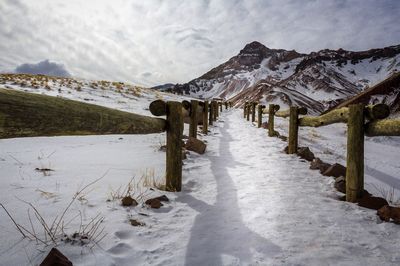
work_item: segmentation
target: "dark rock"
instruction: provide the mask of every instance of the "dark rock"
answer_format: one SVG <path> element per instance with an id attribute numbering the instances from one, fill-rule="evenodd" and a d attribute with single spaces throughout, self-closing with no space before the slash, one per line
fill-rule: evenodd
<path id="1" fill-rule="evenodd" d="M 121 203 L 122 201 L 122 206 L 136 206 L 138 205 L 137 201 L 130 196 L 126 196 L 122 198 Z"/>
<path id="2" fill-rule="evenodd" d="M 342 176 L 346 176 L 346 167 L 337 163 L 336 163 L 332 165 L 322 173 L 323 175 L 328 176 L 338 177 Z"/>
<path id="3" fill-rule="evenodd" d="M 338 191 L 342 193 L 346 193 L 346 181 L 344 177 L 342 176 L 341 176 L 335 179 L 334 187 L 338 190 Z"/>
<path id="4" fill-rule="evenodd" d="M 140 222 L 134 219 L 131 219 L 129 220 L 131 225 L 134 226 L 144 226 L 145 224 L 146 223 Z"/>
<path id="5" fill-rule="evenodd" d="M 388 205 L 389 205 L 386 199 L 379 197 L 375 197 L 368 195 L 364 195 L 364 196 L 358 199 L 357 200 L 359 206 L 371 209 L 378 210 L 382 208 L 383 206 Z"/>
<path id="6" fill-rule="evenodd" d="M 71 266 L 73 265 L 71 261 L 61 253 L 58 249 L 54 248 L 52 248 L 48 255 L 46 257 L 40 265 L 41 266 Z"/>
<path id="7" fill-rule="evenodd" d="M 300 147 L 297 152 L 298 156 L 308 161 L 313 161 L 315 157 L 314 155 L 308 147 Z"/>
<path id="8" fill-rule="evenodd" d="M 154 198 L 157 199 L 161 201 L 168 202 L 169 202 L 169 198 L 165 195 L 164 195 Z"/>
<path id="9" fill-rule="evenodd" d="M 311 162 L 310 167 L 310 169 L 315 170 L 319 169 L 321 173 L 325 172 L 331 165 L 327 163 L 324 162 L 318 158 L 316 158 Z"/>
<path id="10" fill-rule="evenodd" d="M 388 222 L 392 219 L 394 223 L 400 223 L 400 207 L 393 207 L 386 205 L 379 209 L 378 208 L 377 214 L 380 218 L 382 220 Z"/>
<path id="11" fill-rule="evenodd" d="M 185 145 L 185 148 L 188 150 L 193 151 L 199 154 L 204 154 L 204 153 L 206 149 L 207 145 L 203 142 L 202 141 L 192 137 L 191 138 L 190 136 Z"/>
<path id="12" fill-rule="evenodd" d="M 159 209 L 162 205 L 163 207 L 163 205 L 160 200 L 156 198 L 154 198 L 146 200 L 146 202 L 144 202 L 152 208 Z"/>

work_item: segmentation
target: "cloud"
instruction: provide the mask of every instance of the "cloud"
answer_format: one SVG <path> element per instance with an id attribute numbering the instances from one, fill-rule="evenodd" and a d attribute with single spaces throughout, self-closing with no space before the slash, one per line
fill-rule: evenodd
<path id="1" fill-rule="evenodd" d="M 41 74 L 53 76 L 64 77 L 69 77 L 71 76 L 69 72 L 65 69 L 64 65 L 55 63 L 48 60 L 44 60 L 36 64 L 27 64 L 27 63 L 17 66 L 15 70 L 16 73 L 31 74 Z"/>
<path id="2" fill-rule="evenodd" d="M 23 0 L 0 0 L 0 59 L 0 71 L 12 69 L 26 62 L 38 62 L 46 58 L 51 58 L 57 62 L 63 62 L 73 74 L 83 78 L 127 81 L 140 85 L 151 86 L 156 84 L 186 82 L 199 76 L 238 53 L 246 43 L 256 40 L 271 48 L 295 49 L 300 52 L 309 52 L 327 48 L 335 49 L 362 50 L 400 44 L 400 27 L 398 27 L 398 14 L 400 14 L 400 0 L 315 0 L 311 1 L 289 0 L 178 0 L 174 1 L 164 0 L 129 1 L 121 0 L 110 1 L 106 0 L 43 0 L 39 1 Z M 146 71 L 153 75 L 143 75 Z"/>

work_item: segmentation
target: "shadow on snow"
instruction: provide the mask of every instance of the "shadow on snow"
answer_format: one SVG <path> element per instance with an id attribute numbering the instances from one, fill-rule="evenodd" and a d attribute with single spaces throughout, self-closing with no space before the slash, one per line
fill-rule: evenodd
<path id="1" fill-rule="evenodd" d="M 232 140 L 232 136 L 228 133 L 229 124 L 224 122 L 221 128 L 220 143 L 220 156 L 209 156 L 211 163 L 211 169 L 217 184 L 217 196 L 215 205 L 210 205 L 193 197 L 192 195 L 183 193 L 178 200 L 187 204 L 192 208 L 199 212 L 195 219 L 187 249 L 186 256 L 185 265 L 221 265 L 223 262 L 222 257 L 224 255 L 230 258 L 228 263 L 245 263 L 254 262 L 253 254 L 257 253 L 263 257 L 272 257 L 281 251 L 280 247 L 274 244 L 269 240 L 250 230 L 243 222 L 238 203 L 236 189 L 234 184 L 228 173 L 228 168 L 232 168 L 245 165 L 235 161 L 229 150 L 229 145 Z"/>

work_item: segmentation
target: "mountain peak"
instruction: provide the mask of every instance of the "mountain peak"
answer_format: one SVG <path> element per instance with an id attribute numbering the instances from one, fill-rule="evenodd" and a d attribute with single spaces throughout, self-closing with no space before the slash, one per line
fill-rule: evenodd
<path id="1" fill-rule="evenodd" d="M 253 42 L 246 44 L 244 48 L 241 50 L 239 54 L 262 54 L 269 50 L 271 50 L 259 42 L 257 41 L 253 41 Z"/>

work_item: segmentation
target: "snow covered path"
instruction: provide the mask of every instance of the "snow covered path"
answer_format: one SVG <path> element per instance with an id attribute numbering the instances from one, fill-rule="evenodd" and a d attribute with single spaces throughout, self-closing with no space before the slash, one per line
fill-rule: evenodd
<path id="1" fill-rule="evenodd" d="M 309 164 L 294 156 L 290 156 L 282 153 L 285 143 L 276 138 L 268 138 L 265 130 L 256 128 L 242 118 L 239 111 L 231 111 L 223 114 L 218 127 L 213 129 L 213 136 L 208 138 L 210 151 L 203 158 L 197 157 L 187 164 L 185 176 L 189 180 L 185 185 L 186 189 L 190 184 L 190 190 L 184 191 L 178 200 L 187 204 L 198 212 L 193 224 L 185 258 L 185 265 L 321 265 L 398 265 L 400 261 L 398 240 L 400 235 L 396 224 L 379 223 L 375 211 L 360 208 L 356 205 L 338 201 L 336 194 L 332 187 L 333 180 L 309 169 Z M 216 194 L 214 199 L 209 199 L 211 189 Z M 202 165 L 208 159 L 210 171 L 205 171 L 207 165 Z"/>

